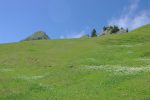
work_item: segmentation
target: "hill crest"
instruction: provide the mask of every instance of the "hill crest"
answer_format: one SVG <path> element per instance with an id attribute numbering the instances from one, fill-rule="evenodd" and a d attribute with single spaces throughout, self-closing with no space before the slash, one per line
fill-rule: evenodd
<path id="1" fill-rule="evenodd" d="M 40 31 L 38 31 L 34 33 L 30 36 L 29 36 L 25 39 L 22 41 L 26 41 L 39 40 L 49 40 L 50 39 L 48 35 L 47 36 L 46 32 Z"/>

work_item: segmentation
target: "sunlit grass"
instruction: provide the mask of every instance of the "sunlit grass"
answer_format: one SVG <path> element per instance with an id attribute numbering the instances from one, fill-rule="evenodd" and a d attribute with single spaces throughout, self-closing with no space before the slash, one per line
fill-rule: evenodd
<path id="1" fill-rule="evenodd" d="M 150 25 L 145 26 L 126 34 L 113 35 L 109 35 L 95 38 L 88 38 L 59 40 L 37 41 L 23 42 L 8 44 L 1 44 L 0 47 L 0 100 L 149 100 L 150 98 L 150 73 L 150 31 Z"/>

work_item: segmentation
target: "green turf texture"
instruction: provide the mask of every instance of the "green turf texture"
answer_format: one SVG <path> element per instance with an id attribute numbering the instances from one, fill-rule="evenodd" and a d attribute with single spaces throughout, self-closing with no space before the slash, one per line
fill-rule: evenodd
<path id="1" fill-rule="evenodd" d="M 91 38 L 72 39 L 54 40 L 27 41 L 22 42 L 6 44 L 1 44 L 0 47 L 0 100 L 150 100 L 150 25 L 146 25 L 126 34 L 121 34 L 107 35 L 99 37 Z"/>

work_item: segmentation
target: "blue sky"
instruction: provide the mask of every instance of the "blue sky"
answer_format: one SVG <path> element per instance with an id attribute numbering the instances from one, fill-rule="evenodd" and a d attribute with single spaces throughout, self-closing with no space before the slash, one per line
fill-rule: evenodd
<path id="1" fill-rule="evenodd" d="M 148 23 L 150 23 L 150 0 L 0 0 L 0 43 L 16 42 L 23 39 L 28 36 L 37 31 L 45 31 L 52 39 L 61 38 L 77 38 L 83 35 L 84 34 L 90 33 L 93 28 L 96 28 L 97 32 L 100 32 L 102 27 L 106 25 L 113 25 L 115 24 L 124 27 L 128 27 L 129 29 L 133 29 Z"/>

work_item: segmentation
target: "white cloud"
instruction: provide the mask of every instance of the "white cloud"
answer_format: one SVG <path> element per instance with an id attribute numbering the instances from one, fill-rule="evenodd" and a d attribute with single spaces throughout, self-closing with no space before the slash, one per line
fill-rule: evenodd
<path id="1" fill-rule="evenodd" d="M 70 38 L 79 38 L 83 36 L 84 34 L 85 36 L 85 31 L 80 31 L 82 32 L 74 32 L 74 33 L 62 36 L 60 36 L 61 39 Z"/>
<path id="2" fill-rule="evenodd" d="M 133 1 L 129 6 L 124 8 L 122 12 L 124 12 L 120 15 L 121 16 L 117 18 L 113 18 L 109 23 L 109 25 L 118 25 L 118 26 L 131 29 L 131 30 L 146 24 L 150 23 L 150 15 L 149 10 L 138 10 L 139 6 L 139 4 L 140 0 L 133 0 Z"/>
<path id="3" fill-rule="evenodd" d="M 88 33 L 91 28 L 87 26 L 88 27 L 83 28 L 85 29 L 79 32 L 65 32 L 68 34 L 60 36 L 60 39 L 65 39 L 65 38 L 69 39 L 70 38 L 79 38 L 85 35 L 86 33 L 87 35 L 87 31 Z"/>

